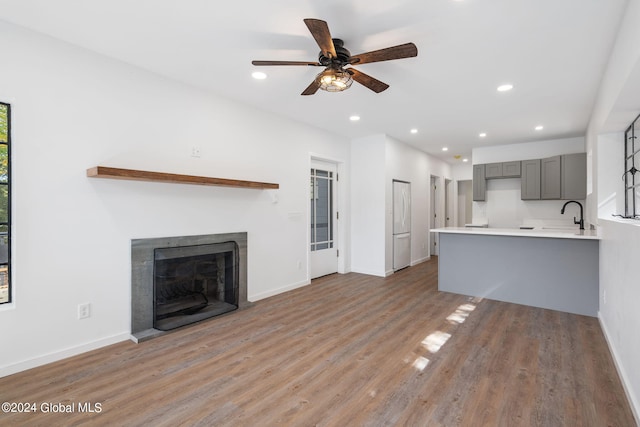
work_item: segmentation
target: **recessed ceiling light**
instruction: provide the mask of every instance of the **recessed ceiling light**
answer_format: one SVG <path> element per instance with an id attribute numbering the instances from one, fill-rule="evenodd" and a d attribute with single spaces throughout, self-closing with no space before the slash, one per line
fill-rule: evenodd
<path id="1" fill-rule="evenodd" d="M 419 133 L 418 132 L 418 130 L 414 128 L 409 131 L 413 134 Z"/>
<path id="2" fill-rule="evenodd" d="M 349 119 L 352 121 L 358 121 L 360 120 L 360 116 L 356 115 L 351 115 Z"/>
<path id="3" fill-rule="evenodd" d="M 513 89 L 513 85 L 511 84 L 504 84 L 497 87 L 497 91 L 502 92 L 511 91 L 509 90 Z"/>
<path id="4" fill-rule="evenodd" d="M 259 80 L 266 79 L 267 75 L 263 72 L 262 72 L 257 71 L 252 73 L 252 77 Z"/>
<path id="5" fill-rule="evenodd" d="M 448 147 L 444 147 L 443 146 L 442 151 L 448 151 Z"/>
<path id="6" fill-rule="evenodd" d="M 483 132 L 484 133 L 480 133 L 479 136 L 480 138 L 484 138 L 488 135 L 487 134 Z"/>
<path id="7" fill-rule="evenodd" d="M 468 162 L 468 160 L 469 159 L 465 158 L 461 161 L 466 162 Z"/>
<path id="8" fill-rule="evenodd" d="M 535 127 L 535 130 L 538 131 L 542 130 L 545 128 L 541 125 L 539 125 Z"/>

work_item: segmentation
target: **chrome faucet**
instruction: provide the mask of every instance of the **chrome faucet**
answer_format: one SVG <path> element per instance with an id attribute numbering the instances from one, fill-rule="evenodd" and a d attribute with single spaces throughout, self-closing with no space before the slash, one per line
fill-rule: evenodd
<path id="1" fill-rule="evenodd" d="M 569 201 L 564 204 L 561 210 L 561 214 L 564 214 L 566 206 L 571 203 L 576 203 L 580 208 L 580 220 L 578 221 L 574 215 L 574 224 L 579 224 L 580 226 L 580 230 L 584 230 L 583 205 L 579 202 L 575 201 L 571 200 L 573 201 Z"/>

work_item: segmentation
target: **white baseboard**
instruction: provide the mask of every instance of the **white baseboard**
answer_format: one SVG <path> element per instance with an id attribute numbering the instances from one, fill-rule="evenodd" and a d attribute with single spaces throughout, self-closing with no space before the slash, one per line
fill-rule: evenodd
<path id="1" fill-rule="evenodd" d="M 24 361 L 13 364 L 0 367 L 0 378 L 40 366 L 51 363 L 74 356 L 103 347 L 124 341 L 130 340 L 130 332 L 127 331 L 119 334 L 93 341 L 77 346 L 72 347 L 40 356 Z"/>
<path id="2" fill-rule="evenodd" d="M 254 302 L 289 291 L 311 284 L 309 280 L 305 280 L 297 283 L 292 284 L 273 290 L 249 296 L 248 299 L 250 302 Z"/>
<path id="3" fill-rule="evenodd" d="M 367 270 L 352 269 L 351 273 L 352 272 L 355 273 L 368 275 L 380 277 L 385 277 L 388 275 L 384 272 Z"/>
<path id="4" fill-rule="evenodd" d="M 249 301 L 253 302 L 273 296 L 308 285 L 311 282 L 306 280 L 300 282 L 289 285 L 273 290 L 249 296 L 248 299 Z M 352 269 L 350 272 L 355 273 L 375 276 L 380 277 L 387 277 L 393 274 L 395 272 L 392 270 L 386 271 L 382 273 L 375 271 Z M 412 266 L 428 261 L 431 257 L 427 255 L 427 257 L 412 262 L 411 265 Z M 344 274 L 343 272 L 338 274 Z"/>
<path id="5" fill-rule="evenodd" d="M 409 265 L 414 266 L 427 261 L 430 260 L 431 256 L 428 256 L 414 261 Z"/>
<path id="6" fill-rule="evenodd" d="M 629 402 L 637 424 L 640 425 L 640 403 L 634 393 L 630 386 L 630 382 L 627 375 L 624 367 L 615 348 L 612 344 L 611 336 L 603 319 L 600 312 L 598 312 L 598 317 L 601 328 L 603 332 L 609 349 L 613 357 L 615 367 L 621 380 L 625 393 Z"/>
<path id="7" fill-rule="evenodd" d="M 427 257 L 415 260 L 410 262 L 409 267 L 411 267 L 427 261 L 432 257 L 428 256 Z M 387 277 L 395 273 L 395 271 L 394 270 L 390 270 L 385 273 L 385 277 Z"/>

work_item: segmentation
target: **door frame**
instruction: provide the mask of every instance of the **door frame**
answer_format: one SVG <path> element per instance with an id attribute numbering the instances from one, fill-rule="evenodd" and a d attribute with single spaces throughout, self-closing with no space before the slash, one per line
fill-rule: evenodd
<path id="1" fill-rule="evenodd" d="M 435 175 L 430 175 L 429 182 L 429 252 L 429 256 L 438 255 L 437 237 L 437 233 L 432 232 L 431 230 L 439 227 L 439 220 L 441 215 L 438 211 L 440 202 L 439 197 L 440 177 Z"/>
<path id="2" fill-rule="evenodd" d="M 346 193 L 345 188 L 348 188 L 348 183 L 346 177 L 344 160 L 333 158 L 318 154 L 310 153 L 309 160 L 306 171 L 306 186 L 308 191 L 310 171 L 314 162 L 321 162 L 335 165 L 337 172 L 337 179 L 334 180 L 334 197 L 335 209 L 339 214 L 339 218 L 335 220 L 334 229 L 334 247 L 338 250 L 337 263 L 337 272 L 343 274 L 347 272 L 347 266 L 348 256 L 345 245 L 346 237 L 346 226 L 348 217 L 348 213 L 346 209 Z M 307 282 L 311 283 L 311 239 L 309 231 L 311 222 L 311 209 L 307 201 L 307 220 L 305 225 L 306 245 L 306 274 Z"/>

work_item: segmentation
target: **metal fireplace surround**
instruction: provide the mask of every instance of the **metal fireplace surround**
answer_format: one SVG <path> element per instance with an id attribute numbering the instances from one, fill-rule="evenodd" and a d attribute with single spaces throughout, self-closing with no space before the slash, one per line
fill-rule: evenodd
<path id="1" fill-rule="evenodd" d="M 132 269 L 131 339 L 135 342 L 141 342 L 166 333 L 166 331 L 154 328 L 154 321 L 156 317 L 154 311 L 154 265 L 156 261 L 155 250 L 171 252 L 171 248 L 176 248 L 218 245 L 222 247 L 234 247 L 237 260 L 238 298 L 238 309 L 246 308 L 249 304 L 247 297 L 247 232 L 221 234 L 143 239 L 133 239 L 131 245 Z M 205 313 L 196 313 L 193 320 L 185 324 L 192 323 L 212 316 Z"/>

